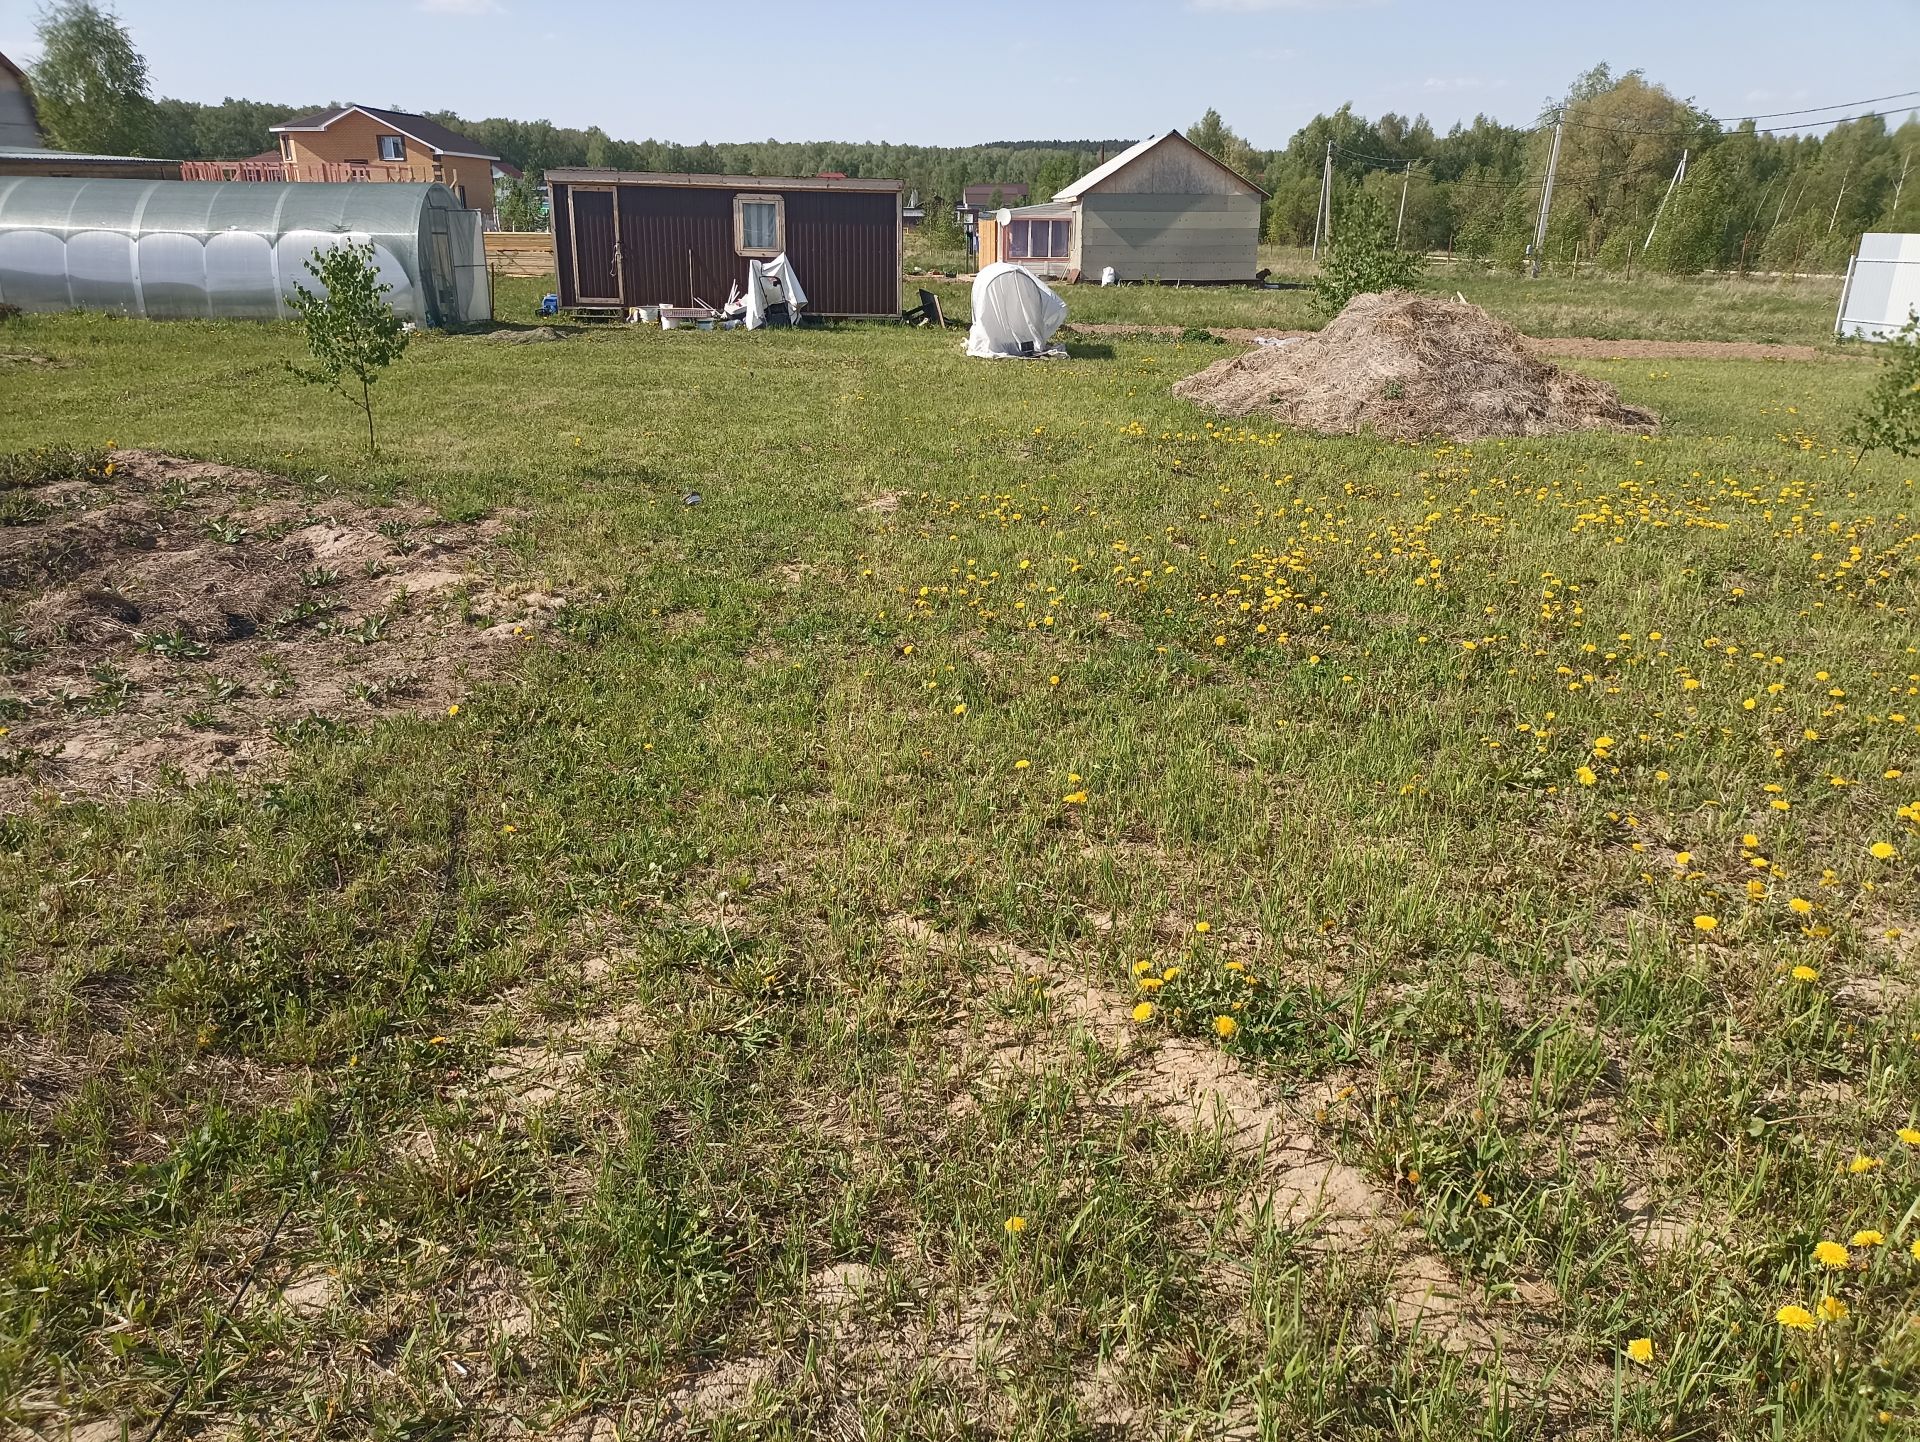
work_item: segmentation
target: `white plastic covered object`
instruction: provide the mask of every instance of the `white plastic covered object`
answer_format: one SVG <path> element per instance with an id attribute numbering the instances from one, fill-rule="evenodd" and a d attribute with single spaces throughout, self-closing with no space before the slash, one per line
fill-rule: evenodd
<path id="1" fill-rule="evenodd" d="M 767 324 L 766 315 L 771 306 L 783 303 L 787 304 L 790 323 L 796 323 L 807 302 L 807 297 L 787 255 L 783 252 L 768 262 L 753 261 L 749 264 L 747 286 L 743 297 L 745 322 L 748 330 L 762 328 Z"/>
<path id="2" fill-rule="evenodd" d="M 968 355 L 985 358 L 1010 358 L 1065 355 L 1064 349 L 1053 344 L 1053 337 L 1067 316 L 1067 305 L 1039 279 L 1015 263 L 998 262 L 979 271 L 972 288 L 972 322 L 966 348 Z"/>

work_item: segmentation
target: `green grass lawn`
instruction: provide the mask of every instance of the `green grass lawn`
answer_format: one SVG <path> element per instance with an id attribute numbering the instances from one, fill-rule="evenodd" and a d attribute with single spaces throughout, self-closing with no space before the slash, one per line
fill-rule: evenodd
<path id="1" fill-rule="evenodd" d="M 1720 340 L 1831 344 L 1842 283 L 1835 277 L 1634 276 L 1630 279 L 1583 271 L 1577 277 L 1554 272 L 1535 279 L 1492 269 L 1478 262 L 1441 260 L 1430 265 L 1419 288 L 1443 296 L 1463 295 L 1531 335 L 1615 339 Z M 1262 248 L 1261 263 L 1271 269 L 1277 288 L 1060 285 L 1074 322 L 1313 329 L 1322 322 L 1312 308 L 1311 282 L 1316 271 L 1306 252 Z M 906 284 L 909 295 L 923 284 L 940 295 L 950 316 L 967 315 L 970 278 L 944 283 L 909 274 Z M 953 255 L 917 257 L 909 248 L 908 263 L 955 265 Z"/>
<path id="2" fill-rule="evenodd" d="M 1863 368 L 1750 362 L 1592 363 L 1665 432 L 1422 447 L 1214 425 L 1167 390 L 1219 348 L 1101 337 L 1058 364 L 972 363 L 955 336 L 883 326 L 711 335 L 609 327 L 543 346 L 424 336 L 380 388 L 382 459 L 364 459 L 349 409 L 291 381 L 292 329 L 63 316 L 4 322 L 0 345 L 70 363 L 1 371 L 0 453 L 45 443 L 152 447 L 269 469 L 325 493 L 512 514 L 524 561 L 572 602 L 565 643 L 445 714 L 299 732 L 272 784 L 170 786 L 127 804 L 49 804 L 0 819 L 0 1407 L 44 1436 L 81 1417 L 147 1426 L 179 1385 L 178 1435 L 302 1437 L 1892 1437 L 1920 1426 L 1920 910 L 1920 676 L 1913 465 L 1838 449 Z M 1222 323 L 1261 295 L 1071 291 L 1074 308 L 1175 299 Z M 233 1297 L 283 1211 L 286 1224 L 237 1314 Z"/>

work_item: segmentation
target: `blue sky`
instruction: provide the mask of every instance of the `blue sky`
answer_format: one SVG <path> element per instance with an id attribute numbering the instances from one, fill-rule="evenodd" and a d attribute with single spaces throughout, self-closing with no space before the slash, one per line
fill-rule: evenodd
<path id="1" fill-rule="evenodd" d="M 595 125 L 619 138 L 676 140 L 831 139 L 961 144 L 1004 138 L 1129 138 L 1192 122 L 1211 104 L 1257 146 L 1278 146 L 1315 113 L 1349 100 L 1364 114 L 1425 112 L 1439 128 L 1481 112 L 1523 123 L 1595 60 L 1635 68 L 1720 115 L 1780 111 L 1920 87 L 1920 4 L 1913 0 L 1855 0 L 1843 10 L 1777 0 L 1614 0 L 1596 7 L 1464 0 L 1054 0 L 1040 4 L 981 0 L 923 8 L 856 1 L 752 7 L 649 0 L 333 0 L 297 7 L 284 0 L 118 0 L 116 8 L 150 62 L 155 94 L 210 101 L 231 95 L 296 103 L 336 100 Z M 0 52 L 32 60 L 34 0 L 0 0 Z"/>

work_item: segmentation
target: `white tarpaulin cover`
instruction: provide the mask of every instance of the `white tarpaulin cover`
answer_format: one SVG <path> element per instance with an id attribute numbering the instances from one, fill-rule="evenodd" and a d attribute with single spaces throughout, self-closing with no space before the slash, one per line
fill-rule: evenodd
<path id="1" fill-rule="evenodd" d="M 1920 307 L 1920 234 L 1867 233 L 1861 237 L 1857 258 L 1850 263 L 1836 326 L 1838 335 L 1881 341 L 1898 332 Z"/>
<path id="2" fill-rule="evenodd" d="M 1001 261 L 979 271 L 972 288 L 972 322 L 966 347 L 967 355 L 985 358 L 1008 358 L 1065 355 L 1063 348 L 1052 345 L 1053 337 L 1067 316 L 1067 306 L 1047 285 L 1017 264 Z"/>
<path id="3" fill-rule="evenodd" d="M 784 252 L 769 261 L 754 260 L 749 263 L 747 285 L 743 295 L 731 297 L 724 313 L 729 315 L 744 314 L 747 329 L 763 328 L 767 323 L 767 312 L 773 306 L 786 303 L 790 323 L 796 323 L 807 302 L 807 297 L 788 257 Z"/>

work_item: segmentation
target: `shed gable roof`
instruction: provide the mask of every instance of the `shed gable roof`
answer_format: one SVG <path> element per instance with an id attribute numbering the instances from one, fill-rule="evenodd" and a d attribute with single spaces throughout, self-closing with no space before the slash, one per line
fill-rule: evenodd
<path id="1" fill-rule="evenodd" d="M 30 82 L 24 71 L 4 54 L 0 52 L 0 74 L 11 78 L 25 110 L 25 125 L 31 134 L 17 137 L 21 139 L 30 139 L 37 144 L 41 137 L 37 108 Z"/>
<path id="2" fill-rule="evenodd" d="M 421 115 L 353 104 L 328 108 L 269 127 L 270 133 L 307 132 L 323 131 L 347 115 L 358 112 L 426 146 L 435 153 L 478 158 L 493 161 L 500 157 L 487 151 L 477 142 Z"/>
<path id="3" fill-rule="evenodd" d="M 1236 181 L 1264 198 L 1268 192 L 1187 139 L 1176 129 L 1154 136 L 1150 136 L 1120 152 L 1052 197 L 1057 201 L 1075 201 L 1133 164 L 1152 150 L 1169 143 L 1177 143 Z"/>

